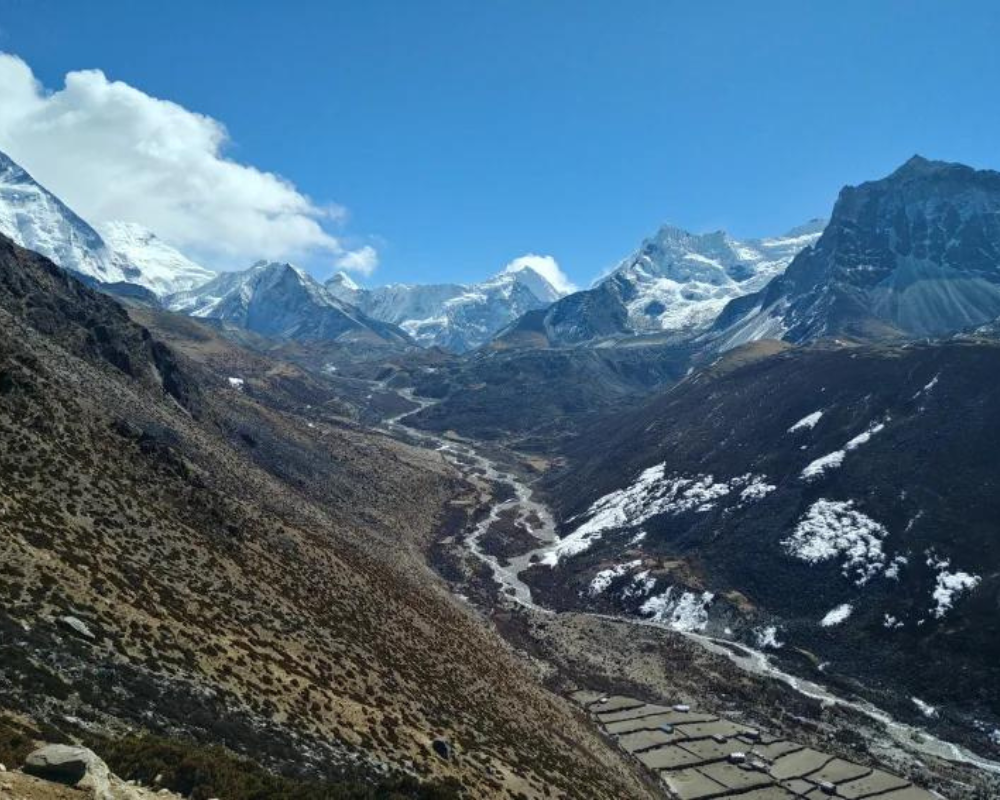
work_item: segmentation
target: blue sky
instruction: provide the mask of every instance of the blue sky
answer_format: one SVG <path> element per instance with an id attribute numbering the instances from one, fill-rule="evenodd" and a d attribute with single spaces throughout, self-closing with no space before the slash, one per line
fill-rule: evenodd
<path id="1" fill-rule="evenodd" d="M 740 236 L 768 235 L 828 212 L 841 185 L 884 175 L 914 153 L 1000 169 L 1000 4 L 989 2 L 704 2 L 555 0 L 304 2 L 55 2 L 51 0 L 0 0 L 0 49 L 21 57 L 48 89 L 60 89 L 67 72 L 89 68 L 222 122 L 229 132 L 228 157 L 281 175 L 319 204 L 342 203 L 350 216 L 321 222 L 349 247 L 377 247 L 381 263 L 368 282 L 478 279 L 525 252 L 552 254 L 576 283 L 585 285 L 666 221 L 697 231 L 723 227 Z M 333 269 L 329 256 L 312 255 L 310 266 L 320 275 Z"/>

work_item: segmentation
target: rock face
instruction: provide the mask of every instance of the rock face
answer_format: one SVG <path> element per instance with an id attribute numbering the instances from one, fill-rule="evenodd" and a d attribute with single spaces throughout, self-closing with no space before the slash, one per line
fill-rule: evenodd
<path id="1" fill-rule="evenodd" d="M 25 773 L 48 780 L 73 786 L 91 792 L 91 796 L 96 800 L 115 800 L 115 795 L 112 791 L 111 774 L 106 764 L 92 751 L 84 747 L 58 744 L 50 744 L 42 747 L 28 755 L 23 768 Z"/>
<path id="2" fill-rule="evenodd" d="M 500 342 L 516 346 L 534 341 L 554 346 L 571 346 L 603 339 L 655 333 L 689 334 L 709 327 L 729 300 L 757 291 L 784 270 L 796 254 L 816 242 L 826 222 L 817 219 L 778 237 L 740 241 L 721 231 L 699 235 L 666 225 L 592 289 L 568 295 L 543 311 L 536 311 L 519 320 L 499 336 Z"/>
<path id="3" fill-rule="evenodd" d="M 408 336 L 394 325 L 373 319 L 357 308 L 337 297 L 302 270 L 290 264 L 261 261 L 246 271 L 221 274 L 208 283 L 193 290 L 172 295 L 165 301 L 168 308 L 199 318 L 216 320 L 269 337 L 307 342 L 314 341 L 361 341 L 376 344 L 406 345 L 410 341 Z"/>
<path id="4" fill-rule="evenodd" d="M 171 352 L 147 332 L 132 324 L 123 308 L 105 295 L 91 290 L 43 256 L 19 247 L 0 234 L 0 309 L 16 317 L 39 335 L 44 335 L 75 356 L 113 366 L 118 371 L 147 385 L 163 391 L 192 413 L 197 413 L 199 391 Z M 0 373 L 0 392 L 5 382 L 17 382 L 8 374 Z"/>
<path id="5" fill-rule="evenodd" d="M 438 346 L 459 353 L 474 349 L 489 341 L 497 332 L 527 312 L 545 308 L 564 294 L 530 266 L 526 266 L 514 272 L 504 272 L 478 284 L 433 284 L 423 285 L 395 284 L 369 289 L 360 288 L 341 272 L 326 283 L 326 289 L 341 299 L 356 306 L 373 318 L 398 325 L 423 346 Z"/>
<path id="6" fill-rule="evenodd" d="M 1000 317 L 1000 173 L 914 157 L 888 177 L 842 190 L 826 230 L 814 247 L 800 253 L 784 273 L 758 292 L 731 302 L 716 322 L 713 336 L 721 350 L 760 338 L 779 338 L 798 343 L 827 335 L 862 339 L 936 337 L 983 325 Z"/>

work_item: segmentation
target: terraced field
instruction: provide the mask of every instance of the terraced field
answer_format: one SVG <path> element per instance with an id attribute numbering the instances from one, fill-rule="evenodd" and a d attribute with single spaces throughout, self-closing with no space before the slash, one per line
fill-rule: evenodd
<path id="1" fill-rule="evenodd" d="M 783 800 L 792 798 L 862 800 L 876 797 L 880 800 L 934 800 L 932 794 L 887 771 L 854 763 L 709 713 L 702 713 L 686 705 L 662 706 L 621 695 L 610 696 L 583 689 L 572 694 L 572 699 L 582 705 L 617 745 L 658 776 L 672 797 L 682 800 L 710 800 L 733 797 L 743 800 Z"/>

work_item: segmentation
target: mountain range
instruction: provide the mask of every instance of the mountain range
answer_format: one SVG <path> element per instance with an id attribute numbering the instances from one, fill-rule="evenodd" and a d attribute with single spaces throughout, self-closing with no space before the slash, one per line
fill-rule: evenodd
<path id="1" fill-rule="evenodd" d="M 345 273 L 338 273 L 326 283 L 327 289 L 343 300 L 358 307 L 368 315 L 380 320 L 398 325 L 419 344 L 426 347 L 438 346 L 460 354 L 488 343 L 496 333 L 527 312 L 545 308 L 565 294 L 529 265 L 523 265 L 516 269 L 503 272 L 483 282 L 472 284 L 393 284 L 371 289 L 359 288 Z"/>
<path id="2" fill-rule="evenodd" d="M 721 231 L 696 235 L 667 224 L 591 289 L 575 293 L 552 304 L 549 308 L 528 314 L 500 334 L 499 341 L 507 345 L 574 346 L 604 340 L 648 334 L 692 335 L 710 326 L 729 301 L 758 290 L 784 271 L 795 256 L 818 240 L 826 222 L 816 219 L 779 237 L 740 241 Z"/>
<path id="3" fill-rule="evenodd" d="M 618 797 L 929 797 L 920 784 L 961 800 L 996 797 L 1000 736 L 998 487 L 1000 274 L 1000 174 L 916 157 L 885 178 L 842 190 L 831 215 L 774 238 L 748 240 L 663 227 L 590 289 L 566 294 L 534 268 L 510 269 L 477 284 L 361 288 L 342 272 L 323 284 L 291 263 L 262 261 L 243 271 L 212 274 L 137 225 L 89 225 L 7 159 L 0 189 L 0 381 L 0 706 L 0 757 L 13 759 L 8 716 L 34 733 L 126 754 L 113 766 L 125 778 L 168 776 L 166 788 L 191 796 Z M 225 793 L 204 779 L 197 792 L 177 781 L 162 744 L 197 749 L 219 743 L 282 779 L 328 782 L 314 793 Z M 802 775 L 780 775 L 786 754 Z M 348 780 L 365 788 L 342 796 Z"/>
<path id="4" fill-rule="evenodd" d="M 221 273 L 211 280 L 189 291 L 170 295 L 164 302 L 169 309 L 202 319 L 209 319 L 269 337 L 307 342 L 347 340 L 405 346 L 410 343 L 410 337 L 396 326 L 370 318 L 356 307 L 345 302 L 321 285 L 306 272 L 288 263 L 260 261 L 246 271 Z"/>

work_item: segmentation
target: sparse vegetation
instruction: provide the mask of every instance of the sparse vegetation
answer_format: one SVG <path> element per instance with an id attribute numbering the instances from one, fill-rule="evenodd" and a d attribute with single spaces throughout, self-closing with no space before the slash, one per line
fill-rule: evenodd
<path id="1" fill-rule="evenodd" d="M 273 774 L 219 746 L 207 747 L 153 737 L 127 737 L 118 740 L 89 742 L 89 746 L 99 752 L 114 772 L 124 779 L 141 781 L 145 785 L 166 788 L 195 800 L 221 797 L 232 800 L 400 800 L 412 798 L 416 800 L 451 800 L 460 796 L 456 782 L 422 782 L 410 777 L 385 778 L 372 785 L 359 777 L 346 775 L 341 781 L 297 779 Z"/>

